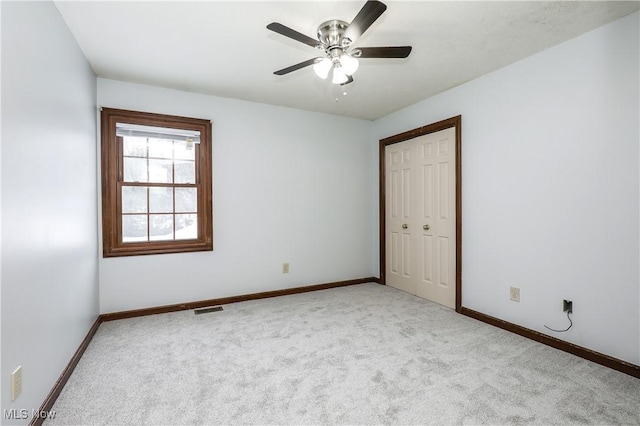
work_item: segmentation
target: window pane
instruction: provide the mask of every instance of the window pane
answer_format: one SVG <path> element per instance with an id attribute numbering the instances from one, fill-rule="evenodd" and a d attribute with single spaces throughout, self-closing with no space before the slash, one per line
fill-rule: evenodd
<path id="1" fill-rule="evenodd" d="M 152 187 L 149 190 L 149 213 L 173 213 L 173 193 L 172 188 Z"/>
<path id="2" fill-rule="evenodd" d="M 184 213 L 189 212 L 197 212 L 197 188 L 175 188 L 175 211 Z"/>
<path id="3" fill-rule="evenodd" d="M 154 215 L 150 215 L 150 240 L 154 241 L 163 240 L 173 240 L 173 215 L 169 214 L 158 214 Z"/>
<path id="4" fill-rule="evenodd" d="M 138 137 L 123 137 L 123 155 L 131 157 L 147 157 L 147 139 Z"/>
<path id="5" fill-rule="evenodd" d="M 149 158 L 158 158 L 173 159 L 173 141 L 169 140 L 150 138 L 149 141 Z"/>
<path id="6" fill-rule="evenodd" d="M 173 163 L 172 160 L 163 160 L 149 159 L 149 182 L 158 183 L 173 183 L 173 176 L 172 167 Z"/>
<path id="7" fill-rule="evenodd" d="M 175 183 L 188 183 L 195 184 L 195 161 L 175 161 Z"/>
<path id="8" fill-rule="evenodd" d="M 122 186 L 122 213 L 147 213 L 147 187 L 136 187 Z"/>
<path id="9" fill-rule="evenodd" d="M 175 240 L 190 239 L 197 239 L 198 235 L 198 231 L 197 214 L 176 214 L 175 217 L 176 225 Z"/>
<path id="10" fill-rule="evenodd" d="M 143 158 L 124 157 L 124 182 L 147 182 L 147 160 Z"/>
<path id="11" fill-rule="evenodd" d="M 174 159 L 191 160 L 195 160 L 195 156 L 196 144 L 194 143 L 189 144 L 184 141 L 174 141 Z"/>
<path id="12" fill-rule="evenodd" d="M 122 215 L 122 228 L 123 242 L 132 242 L 147 241 L 147 215 Z"/>

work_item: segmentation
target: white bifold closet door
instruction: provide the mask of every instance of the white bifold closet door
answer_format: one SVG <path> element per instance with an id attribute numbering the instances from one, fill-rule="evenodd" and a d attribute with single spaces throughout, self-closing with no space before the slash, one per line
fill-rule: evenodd
<path id="1" fill-rule="evenodd" d="M 455 148 L 455 128 L 449 128 L 385 147 L 386 241 L 386 284 L 451 308 L 455 308 L 456 290 L 456 245 Z"/>

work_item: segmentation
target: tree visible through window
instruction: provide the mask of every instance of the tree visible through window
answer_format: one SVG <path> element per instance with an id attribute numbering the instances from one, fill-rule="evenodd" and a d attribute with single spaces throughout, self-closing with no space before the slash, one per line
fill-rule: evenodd
<path id="1" fill-rule="evenodd" d="M 212 250 L 211 177 L 211 123 L 204 120 L 104 108 L 102 112 L 103 243 L 104 257 L 114 256 Z"/>

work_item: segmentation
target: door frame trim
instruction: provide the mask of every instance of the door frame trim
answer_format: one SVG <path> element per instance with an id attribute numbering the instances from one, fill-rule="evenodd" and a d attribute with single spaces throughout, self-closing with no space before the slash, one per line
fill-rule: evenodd
<path id="1" fill-rule="evenodd" d="M 385 150 L 386 146 L 450 128 L 455 128 L 455 169 L 456 183 L 455 187 L 456 211 L 456 290 L 455 311 L 460 313 L 462 308 L 462 280 L 461 276 L 462 268 L 462 207 L 461 150 L 461 114 L 447 119 L 430 124 L 379 140 L 379 220 L 380 284 L 386 284 L 386 210 L 385 205 L 386 201 L 385 180 Z"/>

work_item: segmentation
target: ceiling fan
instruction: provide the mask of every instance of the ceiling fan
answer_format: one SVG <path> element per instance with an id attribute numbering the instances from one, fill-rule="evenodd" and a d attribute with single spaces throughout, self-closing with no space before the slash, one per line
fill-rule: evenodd
<path id="1" fill-rule="evenodd" d="M 350 24 L 341 20 L 330 20 L 321 24 L 317 31 L 317 40 L 300 33 L 282 24 L 274 22 L 267 25 L 267 29 L 308 45 L 325 53 L 322 57 L 316 57 L 274 72 L 277 75 L 284 75 L 302 68 L 313 65 L 314 72 L 322 79 L 326 79 L 333 69 L 332 83 L 343 85 L 353 82 L 353 76 L 359 65 L 358 58 L 407 58 L 412 50 L 412 46 L 378 47 L 368 47 L 352 48 L 355 42 L 385 11 L 387 6 L 380 1 L 368 0 Z"/>

